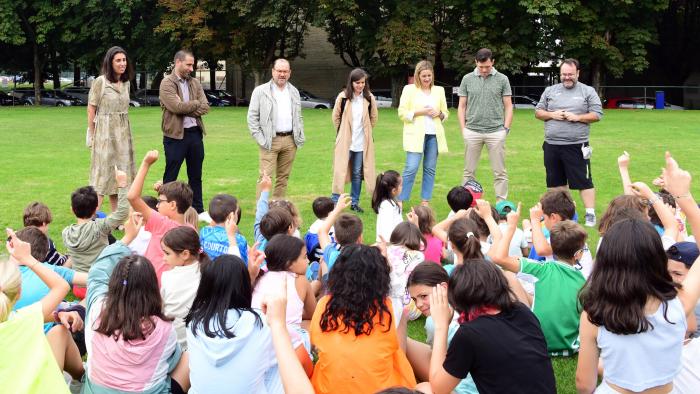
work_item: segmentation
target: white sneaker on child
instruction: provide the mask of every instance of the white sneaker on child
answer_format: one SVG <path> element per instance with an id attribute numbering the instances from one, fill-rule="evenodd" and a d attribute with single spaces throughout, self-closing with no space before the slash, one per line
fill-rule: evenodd
<path id="1" fill-rule="evenodd" d="M 585 226 L 590 227 L 594 227 L 596 224 L 596 215 L 593 213 L 586 213 L 584 219 L 585 217 Z"/>

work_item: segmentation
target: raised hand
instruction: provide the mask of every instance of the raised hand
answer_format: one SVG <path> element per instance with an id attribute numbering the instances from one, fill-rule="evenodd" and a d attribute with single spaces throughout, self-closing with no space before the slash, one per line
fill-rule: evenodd
<path id="1" fill-rule="evenodd" d="M 150 165 L 157 161 L 158 159 L 159 154 L 157 150 L 149 150 L 144 157 L 143 162 L 149 165 Z"/>
<path id="2" fill-rule="evenodd" d="M 519 201 L 517 207 L 516 211 L 512 211 L 508 213 L 506 217 L 508 226 L 512 226 L 517 227 L 518 223 L 520 219 L 521 211 L 521 204 Z"/>
<path id="3" fill-rule="evenodd" d="M 630 161 L 630 156 L 628 152 L 624 151 L 623 150 L 623 154 L 619 156 L 617 160 L 619 169 L 620 168 L 628 168 Z"/>
<path id="4" fill-rule="evenodd" d="M 541 218 L 543 217 L 544 213 L 542 209 L 541 203 L 538 202 L 536 205 L 531 208 L 530 209 L 530 216 L 531 222 L 533 226 L 540 222 Z"/>
<path id="5" fill-rule="evenodd" d="M 264 172 L 261 178 L 260 183 L 260 190 L 263 191 L 270 191 L 272 187 L 272 182 L 271 178 L 268 174 Z"/>
<path id="6" fill-rule="evenodd" d="M 671 195 L 677 198 L 688 195 L 690 191 L 690 186 L 692 177 L 689 172 L 681 169 L 678 164 L 668 151 L 666 154 L 666 166 L 663 170 L 662 177 L 665 188 Z"/>
<path id="7" fill-rule="evenodd" d="M 225 225 L 224 226 L 229 237 L 235 237 L 235 236 L 238 231 L 237 220 L 237 215 L 235 212 L 231 212 L 227 217 L 225 221 Z"/>
<path id="8" fill-rule="evenodd" d="M 476 200 L 477 209 L 477 213 L 482 219 L 486 219 L 488 217 L 492 215 L 490 203 L 488 201 L 480 199 Z"/>

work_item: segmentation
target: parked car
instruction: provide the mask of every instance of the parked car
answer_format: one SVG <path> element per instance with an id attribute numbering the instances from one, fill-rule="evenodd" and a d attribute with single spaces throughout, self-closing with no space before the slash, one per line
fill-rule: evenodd
<path id="1" fill-rule="evenodd" d="M 205 94 L 211 94 L 221 99 L 228 101 L 230 105 L 241 106 L 245 106 L 249 105 L 249 101 L 247 99 L 243 98 L 236 97 L 230 93 L 224 90 L 212 90 L 208 89 L 204 90 Z"/>
<path id="2" fill-rule="evenodd" d="M 212 93 L 205 91 L 205 95 L 207 99 L 210 106 L 214 107 L 218 107 L 231 106 L 232 104 L 231 102 L 216 95 Z"/>
<path id="3" fill-rule="evenodd" d="M 32 105 L 32 102 L 24 98 L 17 98 L 6 93 L 2 91 L 0 91 L 0 105 L 2 106 L 25 105 Z"/>
<path id="4" fill-rule="evenodd" d="M 654 106 L 650 104 L 647 104 L 643 101 L 639 99 L 632 97 L 622 97 L 618 98 L 610 98 L 604 101 L 604 108 L 609 109 L 653 109 Z"/>
<path id="5" fill-rule="evenodd" d="M 512 101 L 515 109 L 530 109 L 534 110 L 539 102 L 528 96 L 514 95 L 512 97 Z"/>
<path id="6" fill-rule="evenodd" d="M 41 105 L 48 106 L 55 106 L 59 107 L 66 106 L 72 106 L 87 105 L 83 101 L 77 98 L 68 95 L 60 91 L 42 90 L 41 93 Z M 33 104 L 36 100 L 35 96 L 33 90 L 30 94 L 23 96 Z"/>
<path id="7" fill-rule="evenodd" d="M 392 99 L 391 97 L 376 95 L 375 93 L 375 98 L 377 106 L 377 108 L 390 108 L 392 105 Z"/>
<path id="8" fill-rule="evenodd" d="M 652 109 L 656 107 L 656 98 L 654 97 L 633 97 L 636 99 L 648 105 L 651 105 Z M 687 108 L 680 106 L 671 104 L 666 101 L 664 103 L 664 109 L 669 110 L 684 110 Z"/>
<path id="9" fill-rule="evenodd" d="M 300 96 L 301 100 L 301 104 L 302 108 L 330 109 L 331 109 L 333 105 L 330 100 L 320 98 L 305 90 L 299 89 Z"/>
<path id="10" fill-rule="evenodd" d="M 159 93 L 159 89 L 139 89 L 134 93 L 134 97 L 139 100 L 141 100 L 142 105 L 153 106 L 160 106 Z"/>
<path id="11" fill-rule="evenodd" d="M 62 91 L 74 97 L 76 97 L 82 100 L 87 103 L 89 94 L 90 88 L 84 87 L 66 87 L 62 89 Z"/>

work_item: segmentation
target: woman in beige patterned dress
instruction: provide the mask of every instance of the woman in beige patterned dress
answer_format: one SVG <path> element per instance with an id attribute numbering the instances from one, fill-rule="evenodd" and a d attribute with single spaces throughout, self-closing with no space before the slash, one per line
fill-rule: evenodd
<path id="1" fill-rule="evenodd" d="M 116 46 L 108 50 L 103 61 L 101 75 L 92 84 L 89 94 L 87 113 L 88 117 L 88 145 L 91 149 L 91 164 L 89 184 L 95 188 L 99 198 L 98 207 L 101 206 L 104 196 L 109 195 L 112 212 L 116 210 L 117 202 L 117 188 L 114 175 L 115 166 L 126 173 L 129 184 L 133 181 L 135 171 L 133 146 L 128 115 L 128 109 L 130 98 L 130 81 L 133 77 L 133 70 L 129 62 L 125 50 Z"/>

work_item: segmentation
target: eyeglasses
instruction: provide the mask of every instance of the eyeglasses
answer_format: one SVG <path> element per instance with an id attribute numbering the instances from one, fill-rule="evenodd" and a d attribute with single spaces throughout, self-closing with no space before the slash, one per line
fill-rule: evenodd
<path id="1" fill-rule="evenodd" d="M 165 199 L 158 199 L 158 203 L 157 201 L 156 206 L 160 205 L 161 203 L 165 203 L 170 202 L 169 200 Z"/>

